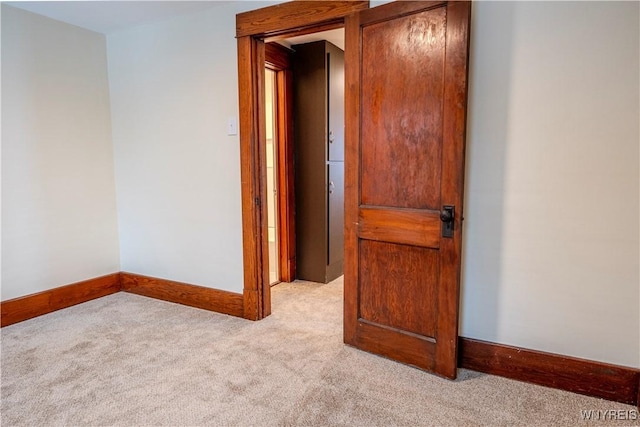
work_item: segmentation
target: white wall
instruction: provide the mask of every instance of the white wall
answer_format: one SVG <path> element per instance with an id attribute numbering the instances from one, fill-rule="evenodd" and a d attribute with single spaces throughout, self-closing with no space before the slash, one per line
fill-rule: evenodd
<path id="1" fill-rule="evenodd" d="M 240 2 L 217 6 L 207 11 L 122 31 L 108 36 L 108 54 L 118 206 L 118 214 L 122 270 L 242 293 L 243 281 L 239 136 L 227 136 L 227 118 L 238 116 L 237 73 L 237 47 L 235 39 L 235 13 L 270 5 L 265 2 Z"/>
<path id="2" fill-rule="evenodd" d="M 105 37 L 99 34 L 10 7 L 2 5 L 2 274 L 2 300 L 8 299 L 119 271 L 119 262 L 110 120 Z"/>
<path id="3" fill-rule="evenodd" d="M 471 57 L 462 318 L 461 335 L 485 340 L 631 366 L 640 367 L 639 266 L 639 93 L 639 4 L 635 2 L 474 2 Z"/>

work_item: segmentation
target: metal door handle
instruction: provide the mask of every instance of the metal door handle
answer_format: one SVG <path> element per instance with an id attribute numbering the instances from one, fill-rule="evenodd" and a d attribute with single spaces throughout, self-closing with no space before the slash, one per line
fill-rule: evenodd
<path id="1" fill-rule="evenodd" d="M 445 237 L 449 238 L 453 237 L 454 228 L 455 222 L 455 207 L 450 205 L 445 205 L 442 210 L 440 214 L 440 218 L 443 223 L 442 230 L 442 237 Z"/>

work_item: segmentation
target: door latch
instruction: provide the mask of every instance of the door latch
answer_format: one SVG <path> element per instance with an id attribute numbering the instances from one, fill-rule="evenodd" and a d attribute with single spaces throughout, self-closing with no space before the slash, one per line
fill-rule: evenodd
<path id="1" fill-rule="evenodd" d="M 442 237 L 451 238 L 453 237 L 455 220 L 455 207 L 450 205 L 445 205 L 442 210 L 440 214 L 440 218 L 442 222 Z"/>

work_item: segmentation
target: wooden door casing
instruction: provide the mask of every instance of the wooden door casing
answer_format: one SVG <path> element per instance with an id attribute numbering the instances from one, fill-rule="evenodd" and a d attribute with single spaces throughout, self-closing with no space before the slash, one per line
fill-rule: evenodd
<path id="1" fill-rule="evenodd" d="M 291 68 L 290 50 L 276 43 L 265 43 L 265 66 L 276 73 L 275 91 L 276 97 L 276 111 L 277 159 L 278 225 L 278 261 L 280 276 L 279 280 L 285 282 L 295 281 L 296 273 L 295 220 L 295 200 L 293 154 L 292 98 L 293 78 Z"/>
<path id="2" fill-rule="evenodd" d="M 347 87 L 346 120 L 345 249 L 345 302 L 344 337 L 345 343 L 455 379 L 456 369 L 466 111 L 470 2 L 395 2 L 349 16 L 346 20 L 346 83 Z M 440 212 L 444 205 L 455 205 L 454 234 L 452 238 L 442 238 Z"/>
<path id="3" fill-rule="evenodd" d="M 266 204 L 261 202 L 265 200 L 264 179 L 266 172 L 264 164 L 265 136 L 265 120 L 263 112 L 264 92 L 265 41 L 273 41 L 283 38 L 343 27 L 345 15 L 370 7 L 368 1 L 330 1 L 305 2 L 294 1 L 236 14 L 236 30 L 238 57 L 239 130 L 242 209 L 244 288 L 243 293 L 244 318 L 258 320 L 270 315 L 271 307 L 267 259 Z"/>

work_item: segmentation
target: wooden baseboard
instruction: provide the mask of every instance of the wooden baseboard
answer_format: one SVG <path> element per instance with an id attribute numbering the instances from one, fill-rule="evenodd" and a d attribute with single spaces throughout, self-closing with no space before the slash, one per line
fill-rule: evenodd
<path id="1" fill-rule="evenodd" d="M 91 300 L 115 293 L 120 291 L 120 272 L 52 289 L 38 293 L 1 302 L 0 304 L 1 320 L 0 324 L 3 327 Z"/>
<path id="2" fill-rule="evenodd" d="M 184 283 L 130 273 L 123 272 L 120 274 L 121 286 L 123 291 L 203 309 L 231 315 L 243 318 L 243 295 L 235 293 Z"/>
<path id="3" fill-rule="evenodd" d="M 484 341 L 459 337 L 459 367 L 485 373 L 596 397 L 628 404 L 640 405 L 640 370 L 588 360 L 508 346 Z"/>
<path id="4" fill-rule="evenodd" d="M 244 313 L 243 317 L 248 320 L 260 320 L 258 316 L 258 296 L 256 290 L 250 290 L 244 289 L 243 294 L 243 301 Z"/>
<path id="5" fill-rule="evenodd" d="M 64 286 L 6 301 L 0 302 L 1 322 L 2 327 L 43 315 L 55 311 L 121 291 L 129 292 L 167 301 L 240 317 L 243 317 L 243 295 L 184 283 L 123 272 L 119 272 L 108 275 Z"/>

